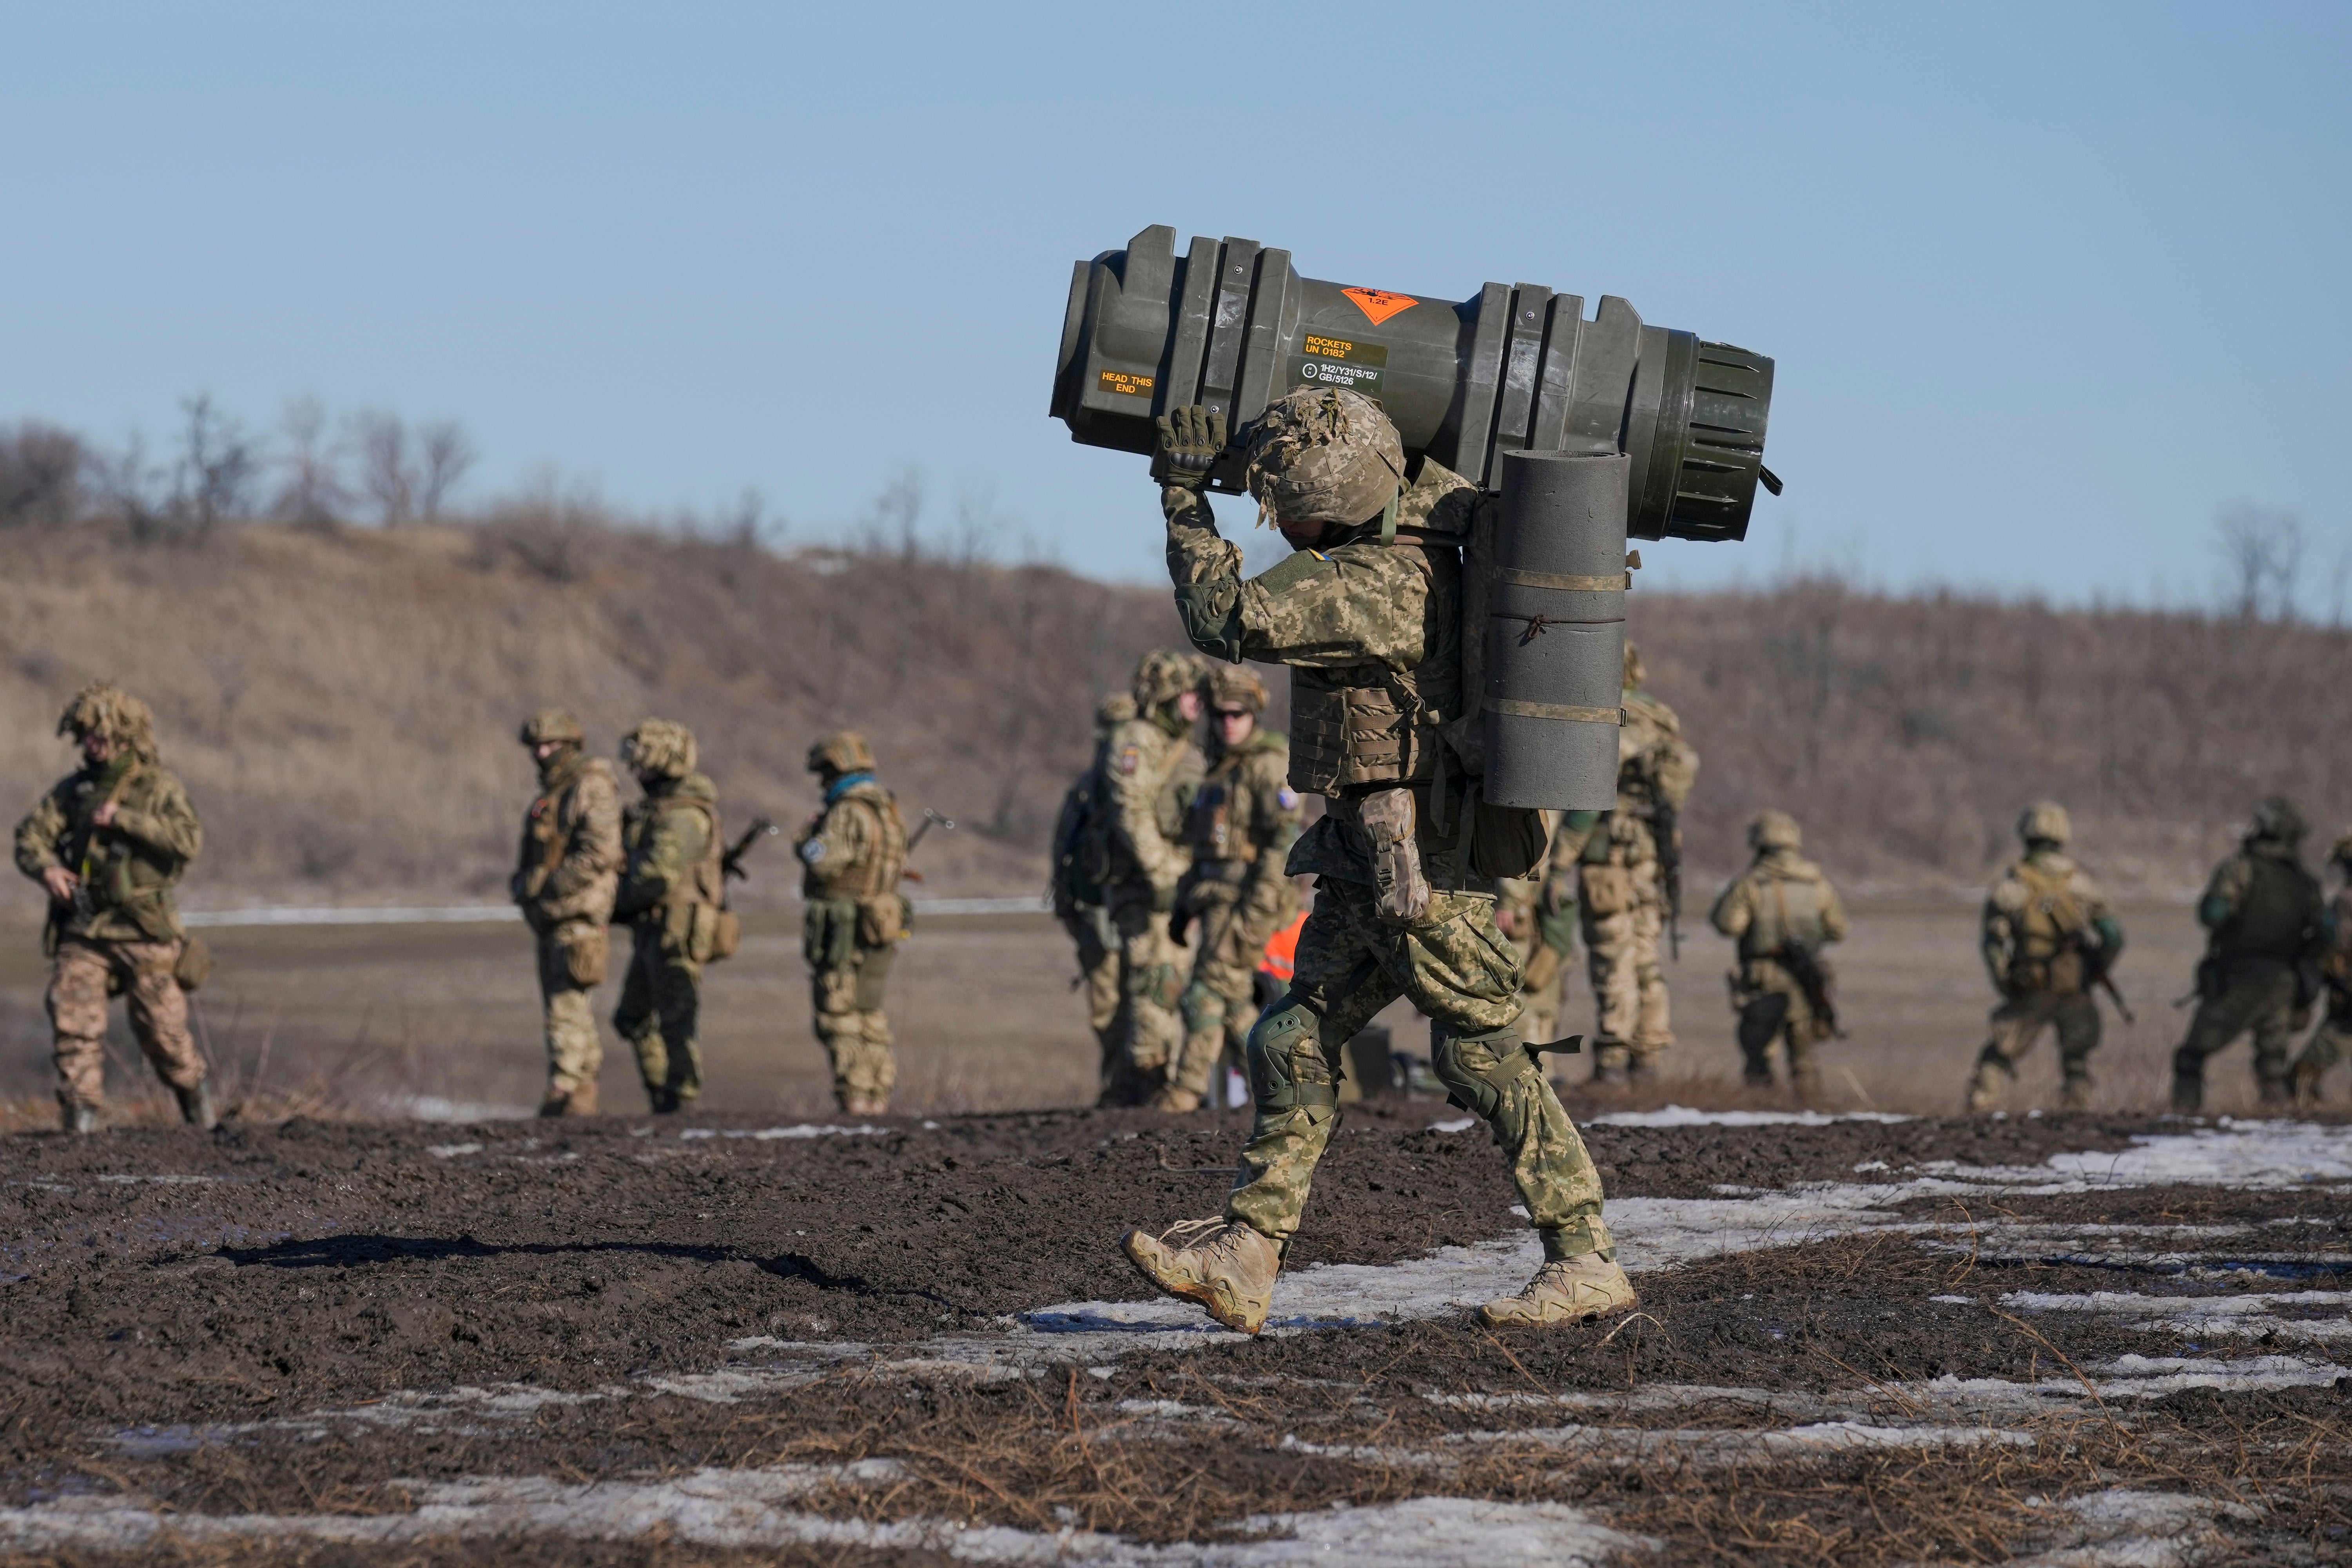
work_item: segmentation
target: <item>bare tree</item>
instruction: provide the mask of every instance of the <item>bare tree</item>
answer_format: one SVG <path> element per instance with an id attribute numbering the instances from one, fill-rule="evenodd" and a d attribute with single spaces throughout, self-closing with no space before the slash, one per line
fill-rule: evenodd
<path id="1" fill-rule="evenodd" d="M 256 448 L 238 420 L 217 410 L 208 392 L 183 399 L 184 422 L 181 448 L 174 466 L 173 510 L 181 524 L 200 539 L 207 537 L 221 521 L 250 514 L 260 468 Z"/>
<path id="2" fill-rule="evenodd" d="M 421 479 L 410 449 L 410 436 L 405 423 L 395 414 L 381 409 L 361 411 L 351 422 L 359 459 L 361 489 L 377 509 L 380 522 L 389 528 L 413 520 Z"/>
<path id="3" fill-rule="evenodd" d="M 288 400 L 278 424 L 282 445 L 276 463 L 283 478 L 271 509 L 277 515 L 304 526 L 325 527 L 336 522 L 352 498 L 341 471 L 340 454 L 328 434 L 328 416 L 324 405 L 314 395 L 306 395 Z"/>
<path id="4" fill-rule="evenodd" d="M 2233 613 L 2242 621 L 2296 619 L 2299 583 L 2307 541 L 2300 518 L 2294 514 L 2242 505 L 2219 519 L 2217 546 L 2225 563 L 2224 591 Z"/>
<path id="5" fill-rule="evenodd" d="M 0 527 L 63 527 L 79 520 L 84 507 L 83 479 L 90 457 L 80 438 L 69 431 L 26 420 L 11 430 L 0 431 Z"/>
<path id="6" fill-rule="evenodd" d="M 417 434 L 422 465 L 415 489 L 418 515 L 428 521 L 437 518 L 449 493 L 478 460 L 478 452 L 462 425 L 453 419 L 443 419 L 422 426 Z"/>

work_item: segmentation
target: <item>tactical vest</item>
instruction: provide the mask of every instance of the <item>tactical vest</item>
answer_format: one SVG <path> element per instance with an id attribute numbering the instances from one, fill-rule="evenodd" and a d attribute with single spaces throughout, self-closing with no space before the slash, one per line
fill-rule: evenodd
<path id="1" fill-rule="evenodd" d="M 1419 533 L 1400 532 L 1388 549 L 1411 554 L 1423 574 L 1430 603 L 1424 619 L 1432 640 L 1417 668 L 1403 673 L 1376 663 L 1338 669 L 1292 666 L 1289 782 L 1300 793 L 1329 795 L 1363 785 L 1428 782 L 1435 773 L 1442 726 L 1460 716 L 1463 705 L 1459 550 L 1450 542 Z"/>
<path id="2" fill-rule="evenodd" d="M 2028 861 L 2017 863 L 2009 873 L 2027 889 L 2026 906 L 2011 921 L 2017 944 L 2010 966 L 2011 984 L 2022 990 L 2075 994 L 2084 990 L 2084 973 L 2078 937 L 2089 923 L 2086 910 L 2073 888 L 2071 870 L 2059 874 Z"/>
<path id="3" fill-rule="evenodd" d="M 1790 941 L 1816 952 L 1825 944 L 1823 885 L 1817 875 L 1798 879 L 1759 867 L 1748 874 L 1754 899 L 1750 922 L 1739 938 L 1738 952 L 1743 961 L 1768 957 Z"/>
<path id="4" fill-rule="evenodd" d="M 547 783 L 528 811 L 519 860 L 525 897 L 535 899 L 560 868 L 570 847 L 572 828 L 576 826 L 578 786 L 593 771 L 602 770 L 609 776 L 609 766 L 601 760 L 576 755 L 570 767 Z"/>
<path id="5" fill-rule="evenodd" d="M 2224 959 L 2253 959 L 2289 963 L 2302 955 L 2317 916 L 2322 896 L 2316 880 L 2298 862 L 2265 855 L 2248 854 L 2251 879 L 2244 900 L 2232 918 L 2213 931 L 2210 941 L 2212 954 Z"/>
<path id="6" fill-rule="evenodd" d="M 697 795 L 672 794 L 646 800 L 638 807 L 644 814 L 636 830 L 641 834 L 651 834 L 660 816 L 688 807 L 704 816 L 708 842 L 702 855 L 672 884 L 662 900 L 665 908 L 696 904 L 718 906 L 725 902 L 723 863 L 724 849 L 715 802 Z"/>
<path id="7" fill-rule="evenodd" d="M 869 899 L 896 890 L 902 880 L 907 860 L 907 834 L 902 815 L 894 796 L 877 784 L 863 784 L 834 801 L 819 823 L 819 835 L 835 813 L 849 809 L 860 809 L 876 824 L 875 851 L 853 865 L 837 868 L 813 866 L 808 868 L 808 897 Z M 820 869 L 828 873 L 819 881 Z"/>
<path id="8" fill-rule="evenodd" d="M 1258 738 L 1255 738 L 1218 759 L 1192 801 L 1185 834 L 1195 863 L 1214 862 L 1255 863 L 1262 851 L 1257 840 L 1257 803 L 1241 779 L 1249 760 L 1273 748 Z"/>

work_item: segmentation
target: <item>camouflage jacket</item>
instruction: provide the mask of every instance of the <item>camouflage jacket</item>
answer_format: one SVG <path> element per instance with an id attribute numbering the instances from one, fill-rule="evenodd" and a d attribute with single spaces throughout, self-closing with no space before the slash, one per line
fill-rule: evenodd
<path id="1" fill-rule="evenodd" d="M 1104 887 L 1109 902 L 1148 894 L 1163 909 L 1191 863 L 1182 835 L 1183 818 L 1204 771 L 1203 758 L 1186 730 L 1171 732 L 1175 721 L 1147 715 L 1118 724 L 1104 743 L 1102 810 L 1108 833 L 1108 875 Z"/>
<path id="2" fill-rule="evenodd" d="M 2038 847 L 2007 870 L 1990 890 L 1981 915 L 1981 952 L 1993 984 L 2005 994 L 2031 992 L 2080 993 L 2086 989 L 2089 976 L 2083 963 L 2084 949 L 2098 956 L 2100 972 L 2111 967 L 2122 949 L 2123 932 L 2104 894 L 2073 859 L 2053 847 Z"/>
<path id="3" fill-rule="evenodd" d="M 1185 832 L 1192 861 L 1186 885 L 1193 890 L 1216 884 L 1236 889 L 1238 900 L 1271 917 L 1287 911 L 1293 901 L 1290 881 L 1283 870 L 1290 849 L 1300 834 L 1301 800 L 1286 781 L 1288 745 L 1281 735 L 1258 731 L 1241 745 L 1215 758 L 1192 800 Z"/>
<path id="4" fill-rule="evenodd" d="M 2272 839 L 2248 839 L 2242 849 L 2218 866 L 2199 905 L 2199 919 L 2209 929 L 2209 953 L 2222 960 L 2297 964 L 2318 957 L 2323 944 L 2324 893 L 2316 878 L 2302 865 L 2292 844 Z"/>
<path id="5" fill-rule="evenodd" d="M 602 926 L 610 920 L 625 858 L 618 784 L 609 763 L 572 749 L 551 759 L 553 766 L 543 771 L 541 792 L 527 811 L 510 892 L 534 931 L 547 933 L 565 921 L 587 921 Z"/>
<path id="6" fill-rule="evenodd" d="M 1641 689 L 1628 687 L 1622 697 L 1626 719 L 1619 732 L 1618 804 L 1604 827 L 1581 847 L 1584 860 L 1637 867 L 1657 858 L 1653 822 L 1660 800 L 1678 812 L 1693 789 L 1699 766 L 1698 755 L 1683 738 L 1674 710 Z"/>
<path id="7" fill-rule="evenodd" d="M 795 839 L 795 852 L 803 864 L 803 895 L 809 901 L 837 898 L 869 899 L 887 893 L 896 896 L 907 860 L 907 836 L 902 815 L 893 795 L 869 775 L 848 775 L 829 789 L 824 808 L 806 824 Z"/>
<path id="8" fill-rule="evenodd" d="M 640 921 L 660 916 L 671 908 L 723 903 L 722 853 L 714 784 L 707 776 L 695 772 L 680 779 L 666 781 L 626 809 L 622 828 L 625 858 L 612 913 L 616 920 Z"/>
<path id="9" fill-rule="evenodd" d="M 61 933 L 100 940 L 169 942 L 181 938 L 173 887 L 202 847 L 202 826 L 179 779 L 158 763 L 124 757 L 102 768 L 79 770 L 54 785 L 16 829 L 16 863 L 25 875 L 37 880 L 58 866 L 76 873 L 85 892 L 69 909 L 56 910 Z M 110 826 L 95 827 L 90 817 L 110 798 L 117 807 Z"/>
<path id="10" fill-rule="evenodd" d="M 1828 944 L 1844 940 L 1849 923 L 1840 898 L 1817 865 L 1790 849 L 1776 848 L 1760 853 L 1748 869 L 1724 888 L 1709 916 L 1716 930 L 1738 941 L 1738 955 L 1743 965 L 1779 962 L 1775 955 L 1783 943 L 1792 942 L 1817 954 Z"/>

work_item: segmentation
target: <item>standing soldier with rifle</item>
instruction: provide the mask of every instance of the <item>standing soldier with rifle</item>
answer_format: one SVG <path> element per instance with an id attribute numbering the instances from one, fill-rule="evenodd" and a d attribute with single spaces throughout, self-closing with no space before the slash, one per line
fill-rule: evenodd
<path id="1" fill-rule="evenodd" d="M 2326 991 L 2326 1011 L 2321 1024 L 2294 1065 L 2290 1080 L 2296 1103 L 2307 1107 L 2318 1104 L 2323 1074 L 2352 1053 L 2352 834 L 2337 838 L 2328 858 L 2345 879 L 2322 918 L 2325 945 L 2318 970 Z"/>
<path id="2" fill-rule="evenodd" d="M 893 1037 L 884 1008 L 884 991 L 898 945 L 907 936 L 910 907 L 898 889 L 905 875 L 909 839 L 896 797 L 876 779 L 876 758 L 861 734 L 845 730 L 820 740 L 808 752 L 807 768 L 820 777 L 824 805 L 795 839 L 795 851 L 803 865 L 804 956 L 812 976 L 814 1031 L 828 1053 L 836 1100 L 844 1113 L 859 1116 L 886 1114 L 897 1075 Z"/>
<path id="3" fill-rule="evenodd" d="M 2055 1028 L 2063 1082 L 2060 1108 L 2087 1110 L 2094 1086 L 2087 1059 L 2100 1043 L 2101 1019 L 2093 991 L 2103 986 L 2115 995 L 2111 973 L 2126 936 L 2105 896 L 2064 850 L 2071 837 L 2071 821 L 2062 805 L 2043 801 L 2027 808 L 2017 825 L 2026 853 L 1990 888 L 1982 911 L 1980 952 L 2001 1002 L 1990 1016 L 1991 1031 L 1969 1081 L 1966 1104 L 1970 1114 L 1994 1110 L 2021 1059 L 2045 1027 Z"/>
<path id="4" fill-rule="evenodd" d="M 591 995 L 606 976 L 609 925 L 624 859 L 618 784 L 607 762 L 584 755 L 584 731 L 576 717 L 563 709 L 547 709 L 524 722 L 520 737 L 539 767 L 540 791 L 527 812 L 511 892 L 536 940 L 549 1079 L 539 1114 L 545 1117 L 596 1114 L 603 1051 Z"/>
<path id="5" fill-rule="evenodd" d="M 1209 710 L 1208 773 L 1192 801 L 1186 826 L 1192 860 L 1177 895 L 1172 931 L 1180 943 L 1192 930 L 1192 973 L 1180 1003 L 1186 1033 L 1181 1055 L 1151 1103 L 1156 1109 L 1189 1112 L 1199 1108 L 1229 1047 L 1239 1057 L 1258 1011 L 1253 1005 L 1255 973 L 1270 937 L 1292 920 L 1298 900 L 1284 866 L 1300 830 L 1301 801 L 1286 782 L 1288 742 L 1258 725 L 1267 694 L 1257 675 L 1244 665 L 1213 665 L 1201 688 Z"/>
<path id="6" fill-rule="evenodd" d="M 1817 865 L 1799 856 L 1802 833 L 1791 816 L 1768 809 L 1748 828 L 1748 842 L 1756 854 L 1749 868 L 1726 887 L 1711 910 L 1711 924 L 1738 942 L 1738 965 L 1727 976 L 1748 1084 L 1768 1088 L 1774 1082 L 1769 1050 L 1776 1037 L 1782 1041 L 1790 1085 L 1800 1099 L 1811 1099 L 1820 1089 L 1814 1046 L 1838 1033 L 1831 970 L 1822 951 L 1847 935 L 1848 921 L 1840 899 Z"/>
<path id="7" fill-rule="evenodd" d="M 1093 760 L 1066 790 L 1052 837 L 1051 907 L 1076 946 L 1079 972 L 1072 986 L 1086 992 L 1089 1026 L 1098 1044 L 1098 1094 L 1108 1096 L 1113 1080 L 1119 1000 L 1119 942 L 1106 905 L 1108 837 L 1095 830 L 1108 805 L 1105 772 L 1107 741 L 1114 729 L 1137 716 L 1133 697 L 1122 691 L 1103 700 L 1096 712 Z"/>
<path id="8" fill-rule="evenodd" d="M 77 1135 L 97 1131 L 104 1102 L 105 1039 L 110 994 L 125 994 L 133 1037 L 155 1070 L 173 1089 L 185 1122 L 209 1129 L 216 1121 L 205 1065 L 189 1033 L 186 992 L 200 984 L 209 965 L 201 945 L 185 936 L 175 910 L 174 885 L 202 847 L 202 826 L 180 781 L 160 763 L 149 706 L 106 680 L 79 690 L 65 710 L 57 731 L 78 743 L 85 765 L 53 786 L 15 830 L 16 867 L 46 889 L 50 904 L 43 946 L 53 961 L 47 997 L 64 1125 Z"/>
<path id="9" fill-rule="evenodd" d="M 1643 666 L 1630 641 L 1625 649 L 1617 805 L 1585 841 L 1580 858 L 1580 918 L 1598 1012 L 1592 1070 L 1596 1081 L 1652 1076 L 1658 1057 L 1673 1044 L 1669 994 L 1660 958 L 1660 936 L 1667 933 L 1678 951 L 1681 838 L 1676 818 L 1696 781 L 1699 756 L 1683 739 L 1675 712 L 1643 689 Z"/>
<path id="10" fill-rule="evenodd" d="M 2205 1060 L 2246 1033 L 2252 1034 L 2252 1066 L 2262 1102 L 2284 1103 L 2293 1097 L 2286 1052 L 2293 1032 L 2305 1026 L 2322 986 L 2320 960 L 2326 946 L 2323 889 L 2298 858 L 2305 824 L 2291 802 L 2272 796 L 2258 803 L 2241 849 L 2218 866 L 2198 907 L 2199 921 L 2209 930 L 2209 953 L 2196 971 L 2198 1005 L 2187 1037 L 2175 1054 L 2171 1102 L 2176 1112 L 2195 1113 L 2202 1105 Z"/>
<path id="11" fill-rule="evenodd" d="M 634 1047 L 651 1109 L 656 1114 L 675 1113 L 701 1091 L 702 1067 L 698 1037 L 699 979 L 704 964 L 732 955 L 737 926 L 725 906 L 723 852 L 714 784 L 697 769 L 695 737 L 683 724 L 648 718 L 625 739 L 620 753 L 646 793 L 625 814 L 623 832 L 625 860 L 613 913 L 634 930 L 632 960 L 613 1024 Z"/>
<path id="12" fill-rule="evenodd" d="M 1545 813 L 1551 824 L 1548 863 L 1531 877 L 1498 881 L 1496 924 L 1518 952 L 1525 973 L 1520 995 L 1527 1008 L 1522 1032 L 1529 1042 L 1545 1043 L 1556 1040 L 1570 961 L 1575 955 L 1579 918 L 1579 868 L 1581 853 L 1603 814 L 1591 811 Z"/>
<path id="13" fill-rule="evenodd" d="M 1117 726 L 1106 744 L 1105 804 L 1101 826 L 1107 903 L 1120 945 L 1120 1002 L 1111 1079 L 1102 1103 L 1136 1106 L 1150 1102 L 1166 1080 L 1168 1068 L 1183 1051 L 1185 1032 L 1180 1004 L 1187 975 L 1170 928 L 1178 889 L 1190 861 L 1182 824 L 1205 765 L 1192 736 L 1200 713 L 1201 659 L 1190 651 L 1149 652 L 1139 663 L 1131 688 L 1139 716 Z"/>

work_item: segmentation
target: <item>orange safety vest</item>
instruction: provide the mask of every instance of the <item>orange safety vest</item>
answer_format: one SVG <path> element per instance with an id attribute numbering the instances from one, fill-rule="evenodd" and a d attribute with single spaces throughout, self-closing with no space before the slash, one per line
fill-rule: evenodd
<path id="1" fill-rule="evenodd" d="M 1268 940 L 1258 971 L 1267 974 L 1278 984 L 1286 986 L 1294 977 L 1296 952 L 1301 931 L 1307 920 L 1307 914 L 1303 912 Z"/>

